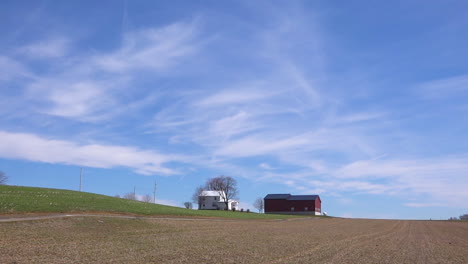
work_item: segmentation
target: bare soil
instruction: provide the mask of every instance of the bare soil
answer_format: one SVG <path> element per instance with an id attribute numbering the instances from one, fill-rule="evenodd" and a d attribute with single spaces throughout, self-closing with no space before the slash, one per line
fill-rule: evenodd
<path id="1" fill-rule="evenodd" d="M 325 218 L 286 220 L 231 220 L 227 221 L 201 220 L 197 221 L 158 219 L 123 219 L 104 217 L 72 217 L 74 218 L 52 219 L 24 222 L 0 223 L 0 263 L 468 263 L 468 222 L 376 220 Z"/>

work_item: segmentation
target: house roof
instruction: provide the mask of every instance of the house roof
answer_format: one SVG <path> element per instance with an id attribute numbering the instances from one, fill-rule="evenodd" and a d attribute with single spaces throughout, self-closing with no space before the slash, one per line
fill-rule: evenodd
<path id="1" fill-rule="evenodd" d="M 220 192 L 218 191 L 202 191 L 199 196 L 221 196 Z"/>
<path id="2" fill-rule="evenodd" d="M 315 200 L 320 196 L 316 195 L 300 195 L 282 194 L 269 194 L 263 199 L 268 200 Z"/>

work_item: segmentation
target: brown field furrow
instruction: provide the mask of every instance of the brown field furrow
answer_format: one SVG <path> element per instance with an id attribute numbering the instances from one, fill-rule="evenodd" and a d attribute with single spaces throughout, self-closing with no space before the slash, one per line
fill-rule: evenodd
<path id="1" fill-rule="evenodd" d="M 468 263 L 468 258 L 466 254 L 468 251 L 468 241 L 467 243 L 468 232 L 467 223 L 460 222 L 456 223 L 448 222 L 437 222 L 433 224 L 429 224 L 428 222 L 422 222 L 418 227 L 418 231 L 423 240 L 426 241 L 426 248 L 430 249 L 432 258 L 431 261 L 438 261 L 441 263 L 445 262 L 450 263 Z M 419 241 L 413 241 L 416 243 Z M 457 228 L 462 227 L 464 228 Z"/>
<path id="2" fill-rule="evenodd" d="M 395 262 L 395 256 L 403 254 L 399 248 L 400 243 L 409 237 L 409 229 L 410 223 L 407 221 L 399 221 L 397 228 L 394 228 L 388 232 L 382 233 L 378 235 L 370 237 L 364 240 L 361 240 L 347 247 L 333 257 L 330 262 L 333 263 L 342 263 L 345 261 L 348 263 L 363 263 L 361 262 L 370 263 L 402 263 L 400 262 Z M 411 263 L 415 262 L 408 259 Z"/>
<path id="3" fill-rule="evenodd" d="M 397 230 L 402 228 L 402 222 L 395 222 L 384 231 L 378 231 L 370 233 L 366 233 L 354 236 L 350 236 L 336 241 L 329 241 L 313 248 L 305 250 L 278 260 L 272 263 L 303 263 L 306 261 L 322 261 L 327 260 L 327 262 L 342 263 L 344 257 L 347 255 L 353 250 L 377 238 L 383 238 L 391 234 Z M 363 228 L 362 232 L 367 232 Z M 367 219 L 362 221 L 368 221 Z"/>
<path id="4" fill-rule="evenodd" d="M 351 259 L 355 259 L 359 260 L 355 263 L 362 261 L 362 256 L 366 247 L 371 246 L 371 252 L 368 252 L 364 255 L 367 257 L 372 256 L 374 252 L 379 251 L 379 243 L 382 248 L 382 242 L 388 240 L 396 234 L 404 234 L 408 226 L 408 222 L 402 221 L 397 221 L 393 227 L 387 231 L 372 234 L 347 245 L 343 248 L 331 258 L 331 263 L 341 263 L 345 260 L 351 261 Z M 382 261 L 385 256 L 380 255 L 379 258 Z M 356 253 L 358 256 L 356 257 Z"/>
<path id="5" fill-rule="evenodd" d="M 254 221 L 192 221 L 125 219 L 117 219 L 92 217 L 71 218 L 0 224 L 0 263 L 247 263 L 468 263 L 468 222 L 430 221 L 400 221 L 388 220 L 328 219 L 288 221 L 272 221 L 268 220 Z"/>

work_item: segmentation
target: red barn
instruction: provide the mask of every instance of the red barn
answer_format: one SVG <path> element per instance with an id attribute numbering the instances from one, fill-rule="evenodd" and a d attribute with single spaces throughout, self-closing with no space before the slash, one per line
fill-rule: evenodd
<path id="1" fill-rule="evenodd" d="M 268 194 L 264 199 L 264 209 L 265 213 L 286 214 L 304 214 L 321 215 L 321 198 L 317 195 L 302 195 L 280 194 Z"/>

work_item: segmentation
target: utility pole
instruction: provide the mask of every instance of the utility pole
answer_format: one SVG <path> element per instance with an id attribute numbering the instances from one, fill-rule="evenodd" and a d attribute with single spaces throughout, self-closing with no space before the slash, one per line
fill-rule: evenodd
<path id="1" fill-rule="evenodd" d="M 153 203 L 156 203 L 156 193 L 157 185 L 155 181 L 154 186 L 154 190 L 153 194 L 154 192 Z"/>
<path id="2" fill-rule="evenodd" d="M 82 189 L 82 174 L 83 168 L 80 168 L 80 181 L 79 190 L 81 193 Z"/>
<path id="3" fill-rule="evenodd" d="M 136 186 L 134 186 L 134 197 L 136 201 Z"/>

